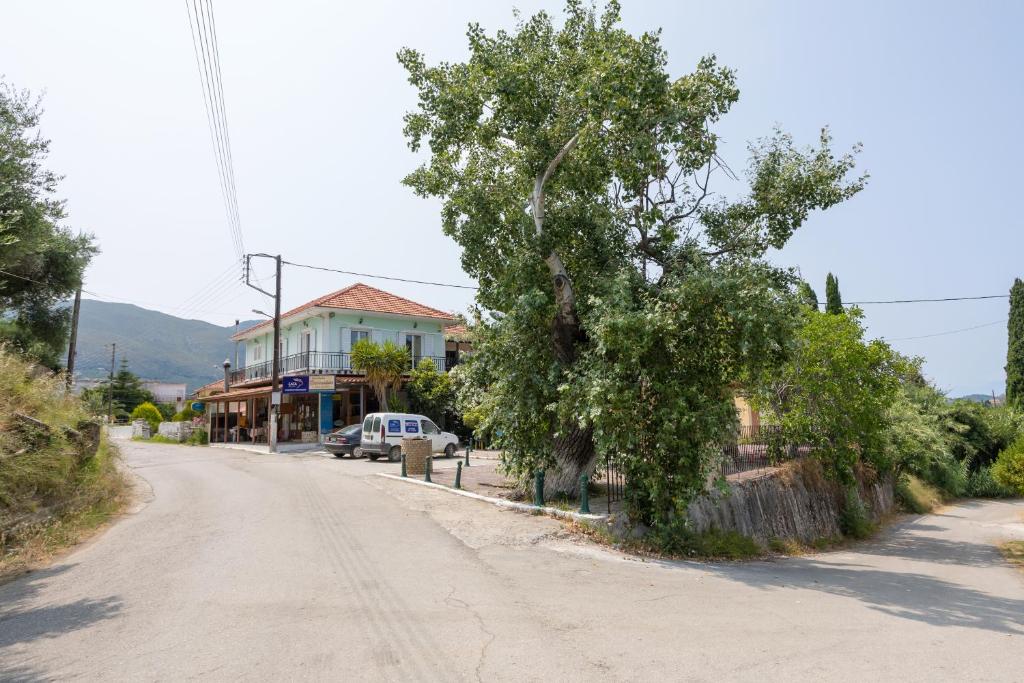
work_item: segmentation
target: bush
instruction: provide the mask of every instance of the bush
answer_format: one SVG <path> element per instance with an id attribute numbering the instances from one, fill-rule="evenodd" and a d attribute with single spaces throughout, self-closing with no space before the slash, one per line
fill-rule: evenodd
<path id="1" fill-rule="evenodd" d="M 195 429 L 185 442 L 191 445 L 207 445 L 209 441 L 208 433 L 203 429 Z"/>
<path id="2" fill-rule="evenodd" d="M 174 414 L 170 421 L 179 422 L 185 422 L 190 421 L 199 414 L 190 407 L 192 406 L 187 406 L 182 410 Z"/>
<path id="3" fill-rule="evenodd" d="M 158 408 L 153 404 L 149 402 L 144 402 L 133 409 L 130 416 L 132 420 L 142 419 L 148 422 L 150 426 L 152 434 L 156 434 L 160 423 L 164 419 Z"/>
<path id="4" fill-rule="evenodd" d="M 174 404 L 168 403 L 155 403 L 156 406 L 161 415 L 163 421 L 171 421 L 175 413 L 175 408 Z"/>
<path id="5" fill-rule="evenodd" d="M 983 467 L 970 474 L 967 485 L 967 494 L 973 497 L 992 498 L 1002 498 L 1011 497 L 1015 494 L 1011 489 L 998 482 L 993 475 L 991 467 Z"/>
<path id="6" fill-rule="evenodd" d="M 867 538 L 874 530 L 874 525 L 870 520 L 856 489 L 851 487 L 847 492 L 846 503 L 839 519 L 840 528 L 844 535 L 859 539 Z"/>
<path id="7" fill-rule="evenodd" d="M 1024 495 L 1024 437 L 1021 437 L 1001 452 L 991 470 L 993 479 L 1000 485 L 1011 491 L 1015 495 Z"/>

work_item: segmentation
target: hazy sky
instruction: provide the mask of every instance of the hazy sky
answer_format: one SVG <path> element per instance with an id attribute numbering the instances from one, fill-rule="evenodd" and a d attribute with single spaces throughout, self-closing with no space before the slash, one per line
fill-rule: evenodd
<path id="1" fill-rule="evenodd" d="M 1020 28 L 1024 22 L 1024 3 L 1008 2 L 642 2 L 623 0 L 625 25 L 634 32 L 661 27 L 673 76 L 685 73 L 707 52 L 738 70 L 741 98 L 721 127 L 725 157 L 735 169 L 745 167 L 746 143 L 779 124 L 802 142 L 813 143 L 822 124 L 830 124 L 838 147 L 864 143 L 859 166 L 872 174 L 867 190 L 843 206 L 814 216 L 775 259 L 799 267 L 823 298 L 825 274 L 837 273 L 845 300 L 925 298 L 1006 293 L 1015 276 L 1024 276 L 1024 218 L 1016 205 L 1022 183 L 1024 84 Z M 437 203 L 416 198 L 399 181 L 417 163 L 401 136 L 401 118 L 415 97 L 393 55 L 402 45 L 421 49 L 431 62 L 465 57 L 465 24 L 476 20 L 491 29 L 513 25 L 512 9 L 561 11 L 559 2 L 248 2 L 219 0 L 215 4 L 220 56 L 246 250 L 282 253 L 288 260 L 428 280 L 469 283 L 459 264 L 459 247 L 440 233 Z M 86 287 L 106 298 L 224 324 L 268 303 L 224 277 L 211 297 L 198 294 L 230 269 L 233 259 L 184 2 L 3 1 L 0 74 L 17 86 L 45 93 L 44 134 L 53 140 L 50 167 L 66 175 L 61 188 L 74 227 L 95 233 L 103 251 L 88 271 Z M 955 394 L 1003 390 L 1007 302 L 996 301 L 865 307 L 870 334 L 898 340 L 1001 321 L 982 330 L 892 342 L 899 351 L 926 357 L 928 374 Z M 286 268 L 283 279 L 285 308 L 353 282 L 351 277 Z M 364 280 L 435 307 L 461 311 L 472 301 L 469 291 Z"/>

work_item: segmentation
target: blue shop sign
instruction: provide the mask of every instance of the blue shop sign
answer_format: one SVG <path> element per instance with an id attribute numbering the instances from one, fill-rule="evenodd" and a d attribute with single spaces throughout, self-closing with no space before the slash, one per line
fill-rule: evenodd
<path id="1" fill-rule="evenodd" d="M 307 393 L 309 390 L 309 376 L 287 376 L 282 379 L 282 389 L 285 394 L 302 393 Z"/>

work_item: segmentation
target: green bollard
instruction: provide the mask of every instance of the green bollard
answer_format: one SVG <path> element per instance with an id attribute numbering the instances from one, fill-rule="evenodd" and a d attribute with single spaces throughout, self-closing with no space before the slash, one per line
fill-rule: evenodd
<path id="1" fill-rule="evenodd" d="M 470 446 L 467 444 L 465 452 L 465 466 L 470 466 Z"/>
<path id="2" fill-rule="evenodd" d="M 537 470 L 535 476 L 535 499 L 534 501 L 536 506 L 541 507 L 544 505 L 544 498 L 543 494 L 544 484 L 544 476 L 545 478 L 544 470 Z"/>
<path id="3" fill-rule="evenodd" d="M 401 476 L 405 479 L 407 476 L 407 468 L 406 457 L 405 453 L 401 453 Z"/>
<path id="4" fill-rule="evenodd" d="M 425 473 L 425 477 L 424 481 L 428 482 L 432 482 L 431 476 L 432 464 L 432 456 L 428 456 L 426 462 Z"/>
<path id="5" fill-rule="evenodd" d="M 463 463 L 458 461 L 454 484 L 454 489 L 461 489 L 461 479 Z"/>
<path id="6" fill-rule="evenodd" d="M 589 478 L 587 474 L 583 473 L 580 477 L 580 514 L 592 514 L 589 505 L 589 494 L 588 490 Z"/>

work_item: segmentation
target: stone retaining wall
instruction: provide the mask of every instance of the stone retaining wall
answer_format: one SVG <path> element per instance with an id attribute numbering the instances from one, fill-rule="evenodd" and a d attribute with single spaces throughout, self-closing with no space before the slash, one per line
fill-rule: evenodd
<path id="1" fill-rule="evenodd" d="M 702 532 L 715 528 L 724 531 L 735 531 L 763 542 L 776 538 L 810 542 L 823 537 L 834 537 L 840 534 L 840 517 L 846 501 L 845 491 L 835 483 L 826 479 L 817 461 L 809 460 L 787 465 L 764 474 L 731 482 L 728 492 L 713 491 L 693 501 L 688 508 L 689 520 L 695 531 Z M 864 472 L 858 476 L 860 497 L 871 519 L 876 522 L 894 510 L 894 494 L 892 481 Z"/>

